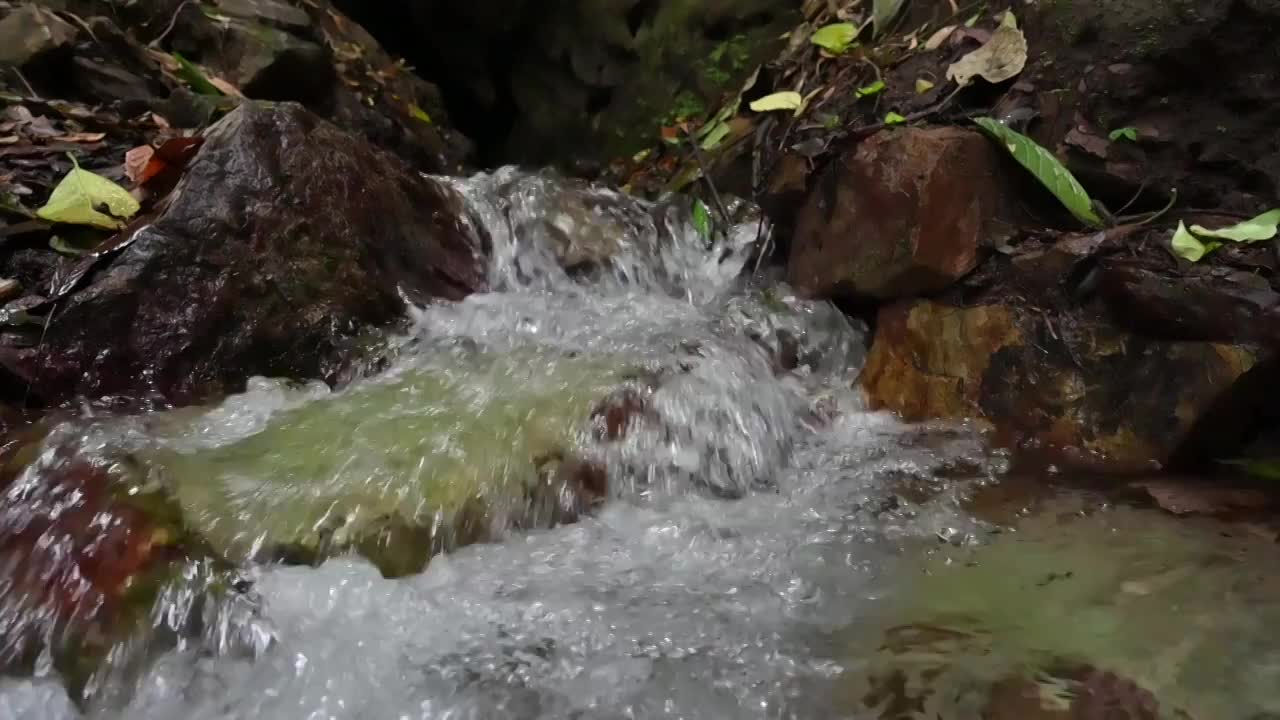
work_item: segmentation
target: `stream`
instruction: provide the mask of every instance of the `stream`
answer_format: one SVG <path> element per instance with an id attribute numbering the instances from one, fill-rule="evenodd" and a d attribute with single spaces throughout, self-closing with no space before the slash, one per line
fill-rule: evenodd
<path id="1" fill-rule="evenodd" d="M 802 300 L 777 281 L 749 280 L 759 225 L 748 209 L 732 209 L 740 221 L 708 241 L 686 217 L 595 188 L 593 225 L 560 211 L 556 179 L 509 170 L 453 182 L 492 241 L 489 293 L 412 310 L 412 329 L 393 339 L 386 368 L 341 390 L 260 378 L 216 406 L 122 416 L 91 411 L 50 431 L 34 461 L 6 492 L 0 523 L 20 523 L 29 511 L 79 501 L 44 481 L 76 457 L 95 459 L 136 496 L 158 494 L 205 549 L 166 580 L 142 614 L 143 630 L 117 642 L 74 683 L 55 651 L 33 650 L 32 672 L 0 678 L 0 720 L 339 718 L 451 719 L 794 718 L 925 719 L 1176 718 L 1260 720 L 1280 715 L 1280 579 L 1276 545 L 1215 521 L 1177 519 L 1151 508 L 1116 505 L 1083 490 L 1044 491 L 984 515 L 974 501 L 1007 483 L 1008 460 L 965 426 L 908 424 L 867 409 L 855 385 L 867 332 L 829 304 Z M 608 494 L 594 511 L 565 524 L 564 486 L 542 497 L 546 459 L 608 469 Z M 59 635 L 46 609 L 22 600 L 5 580 L 0 595 L 0 643 Z M 591 426 L 593 409 L 622 386 L 647 399 L 617 433 Z M 555 247 L 601 239 L 616 250 L 596 271 L 566 273 Z"/>

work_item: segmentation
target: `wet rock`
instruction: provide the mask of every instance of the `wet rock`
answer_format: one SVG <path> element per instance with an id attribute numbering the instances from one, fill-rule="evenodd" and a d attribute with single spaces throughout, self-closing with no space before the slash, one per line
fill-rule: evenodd
<path id="1" fill-rule="evenodd" d="M 818 182 L 799 216 L 788 263 L 788 280 L 800 290 L 818 297 L 889 299 L 939 291 L 975 268 L 984 255 L 984 248 L 997 246 L 1004 209 L 998 149 L 976 132 L 955 128 L 908 128 L 880 132 L 844 155 Z"/>
<path id="2" fill-rule="evenodd" d="M 484 286 L 483 242 L 464 220 L 459 197 L 392 158 L 292 104 L 247 104 L 242 106 L 209 130 L 203 147 L 165 207 L 156 216 L 127 229 L 122 249 L 65 298 L 39 349 L 8 350 L 0 362 L 29 385 L 32 398 L 54 404 L 78 395 L 155 392 L 178 403 L 242 388 L 250 375 L 332 379 L 355 360 L 363 332 L 401 320 L 405 301 L 424 302 L 436 297 L 459 298 Z"/>
<path id="3" fill-rule="evenodd" d="M 0 66 L 23 66 L 39 57 L 59 48 L 66 47 L 75 40 L 78 31 L 75 27 L 52 12 L 35 4 L 25 4 L 0 19 Z"/>
<path id="4" fill-rule="evenodd" d="M 181 555 L 181 529 L 162 498 L 137 487 L 131 492 L 119 482 L 119 472 L 110 466 L 82 459 L 63 447 L 35 461 L 31 470 L 17 477 L 9 476 L 0 503 L 0 566 L 5 567 L 8 584 L 0 602 L 0 668 L 14 669 L 30 665 L 42 650 L 50 650 L 64 671 L 100 656 L 118 636 L 119 626 L 140 609 L 145 610 L 158 582 L 162 581 Z"/>
<path id="5" fill-rule="evenodd" d="M 958 308 L 933 301 L 906 301 L 881 309 L 875 339 L 861 381 L 874 406 L 890 409 L 913 421 L 931 418 L 976 418 L 996 429 L 1004 442 L 1054 455 L 1058 461 L 1104 471 L 1131 471 L 1164 466 L 1187 446 L 1212 447 L 1215 439 L 1228 444 L 1250 419 L 1220 410 L 1253 394 L 1251 371 L 1265 372 L 1256 350 L 1249 345 L 1152 339 L 1118 329 L 1104 316 L 1078 309 L 1050 312 L 1022 304 L 988 304 Z"/>
<path id="6" fill-rule="evenodd" d="M 338 78 L 327 51 L 318 44 L 300 38 L 289 32 L 255 20 L 232 19 L 227 22 L 219 43 L 219 51 L 209 64 L 248 97 L 269 100 L 290 100 L 312 103 L 326 95 Z"/>
<path id="7" fill-rule="evenodd" d="M 603 467 L 591 461 L 577 444 L 575 432 L 586 425 L 593 406 L 620 382 L 621 368 L 608 358 L 585 356 L 570 358 L 521 354 L 497 355 L 478 352 L 364 383 L 332 395 L 306 391 L 286 393 L 285 406 L 256 429 L 225 425 L 250 402 L 263 402 L 271 383 L 259 382 L 249 396 L 229 398 L 222 406 L 195 417 L 183 411 L 151 421 L 171 440 L 138 454 L 154 482 L 167 490 L 181 509 L 184 526 L 197 533 L 217 556 L 234 563 L 252 560 L 311 564 L 350 551 L 361 553 L 389 577 L 419 572 L 436 553 L 492 538 L 512 528 L 544 527 L 579 516 L 604 498 L 607 484 Z"/>
<path id="8" fill-rule="evenodd" d="M 1280 295 L 1265 278 L 1255 273 L 1223 267 L 1197 267 L 1181 272 L 1164 268 L 1145 266 L 1128 258 L 1109 258 L 1100 264 L 1100 290 L 1116 318 L 1128 328 L 1172 339 L 1232 342 L 1259 342 L 1274 348 L 1280 346 Z"/>
<path id="9" fill-rule="evenodd" d="M 1157 698 L 1130 679 L 1092 667 L 1082 666 L 1057 672 L 1061 677 L 1043 676 L 1035 680 L 1023 677 L 1006 678 L 992 686 L 989 700 L 982 714 L 983 720 L 1158 720 L 1161 716 Z"/>

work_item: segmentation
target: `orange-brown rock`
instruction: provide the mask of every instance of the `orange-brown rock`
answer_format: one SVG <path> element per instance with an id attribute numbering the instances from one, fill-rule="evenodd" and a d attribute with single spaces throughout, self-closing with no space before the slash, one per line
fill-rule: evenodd
<path id="1" fill-rule="evenodd" d="M 1044 451 L 1057 461 L 1102 471 L 1134 471 L 1166 466 L 1192 441 L 1198 446 L 1213 446 L 1213 438 L 1229 439 L 1247 419 L 1222 410 L 1236 401 L 1248 401 L 1255 366 L 1264 371 L 1251 347 L 1243 344 L 1157 340 L 1129 333 L 1083 311 L 1049 312 L 1023 305 L 990 304 L 961 308 L 925 300 L 900 302 L 881 308 L 875 339 L 861 381 L 874 407 L 893 410 L 909 420 L 971 418 L 996 430 L 999 438 L 1022 449 Z"/>
<path id="2" fill-rule="evenodd" d="M 947 126 L 943 128 L 903 128 L 884 131 L 864 141 L 838 161 L 821 177 L 800 213 L 791 250 L 788 271 L 789 282 L 806 293 L 820 297 L 891 299 L 940 291 L 975 268 L 989 245 L 1003 230 L 1004 204 L 999 149 L 976 132 Z"/>

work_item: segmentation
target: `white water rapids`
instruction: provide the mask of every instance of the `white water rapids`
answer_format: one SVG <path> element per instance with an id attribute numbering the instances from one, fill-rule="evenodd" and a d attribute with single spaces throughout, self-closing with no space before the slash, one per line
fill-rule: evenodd
<path id="1" fill-rule="evenodd" d="M 554 372 L 564 358 L 609 357 L 665 375 L 652 394 L 652 409 L 663 420 L 608 443 L 580 433 L 583 452 L 609 467 L 609 499 L 597 513 L 552 529 L 495 528 L 493 539 L 434 558 L 423 573 L 388 580 L 367 559 L 343 554 L 312 568 L 246 560 L 240 570 L 252 590 L 207 614 L 203 630 L 95 674 L 87 701 L 72 703 L 53 662 L 38 663 L 35 675 L 0 679 L 0 720 L 145 719 L 219 720 L 380 718 L 414 720 L 692 718 L 981 718 L 991 683 L 1028 666 L 1031 656 L 991 627 L 966 632 L 992 639 L 971 670 L 935 649 L 910 653 L 909 668 L 949 667 L 933 698 L 905 709 L 873 691 L 901 658 L 885 660 L 886 627 L 935 620 L 925 608 L 916 618 L 900 618 L 903 608 L 919 606 L 917 578 L 983 564 L 968 557 L 1002 535 L 964 510 L 962 500 L 1000 475 L 1004 461 L 964 428 L 906 426 L 886 414 L 868 412 L 854 383 L 863 352 L 863 334 L 830 304 L 799 300 L 784 285 L 746 280 L 758 227 L 750 217 L 710 242 L 679 211 L 645 206 L 601 189 L 584 190 L 566 212 L 557 180 L 505 170 L 456 183 L 492 239 L 491 292 L 414 310 L 414 326 L 388 370 L 336 393 L 265 380 L 199 415 L 190 434 L 174 435 L 136 419 L 111 419 L 75 429 L 89 446 L 123 443 L 189 454 L 255 437 L 290 408 L 307 407 L 320 413 L 423 371 L 447 378 L 480 410 L 505 401 L 491 391 L 495 371 L 522 387 L 544 380 L 569 393 L 576 381 Z M 1188 684 L 1182 670 L 1148 671 L 1136 656 L 1120 669 L 1150 689 L 1173 691 L 1175 702 L 1238 714 L 1279 712 L 1280 647 L 1263 643 L 1249 654 L 1255 666 L 1232 673 L 1188 647 L 1181 657 L 1215 673 L 1214 693 L 1176 694 Z M 389 464 L 420 463 L 457 439 L 443 436 L 385 449 L 342 449 L 367 482 L 397 477 Z M 561 268 L 565 256 L 616 242 L 602 270 L 569 274 Z M 150 616 L 156 625 L 181 615 L 196 579 L 162 594 Z M 376 411 L 400 424 L 432 411 L 405 390 Z M 1008 561 L 1011 572 L 1048 573 L 1073 560 L 1066 541 L 1025 568 Z M 1204 642 L 1249 636 L 1255 625 L 1218 623 Z M 478 371 L 474 354 L 522 359 Z M 1170 613 L 1151 635 L 1181 627 L 1186 616 Z M 790 345 L 799 367 L 783 371 L 775 360 Z M 912 677 L 893 697 L 913 696 L 921 674 Z M 1137 552 L 1123 565 L 1154 572 Z M 1089 632 L 1064 616 L 1063 635 Z M 244 515 L 243 534 L 254 536 L 253 514 Z M 1095 538 L 1098 529 L 1084 528 L 1071 537 Z M 1117 570 L 1115 588 L 1134 580 Z M 1071 646 L 1060 654 L 1094 652 Z"/>

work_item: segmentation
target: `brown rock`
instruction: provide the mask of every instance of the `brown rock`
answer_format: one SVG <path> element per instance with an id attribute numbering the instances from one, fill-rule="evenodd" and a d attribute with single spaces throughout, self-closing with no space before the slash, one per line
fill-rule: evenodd
<path id="1" fill-rule="evenodd" d="M 124 248 L 78 290 L 63 299 L 40 348 L 8 349 L 0 362 L 30 386 L 31 397 L 55 404 L 77 395 L 136 394 L 150 390 L 178 403 L 240 389 L 251 375 L 334 379 L 357 358 L 359 339 L 368 329 L 390 325 L 403 317 L 404 299 L 459 298 L 484 286 L 482 238 L 474 237 L 457 194 L 413 171 L 401 161 L 319 119 L 297 105 L 247 103 L 215 125 L 163 211 L 149 223 L 138 223 Z"/>
<path id="2" fill-rule="evenodd" d="M 70 44 L 75 38 L 78 32 L 76 28 L 53 13 L 33 3 L 21 6 L 0 20 L 0 66 L 22 66 L 47 53 Z"/>
<path id="3" fill-rule="evenodd" d="M 959 309 L 927 300 L 890 305 L 880 310 L 877 334 L 861 380 L 874 406 L 893 410 L 910 420 L 974 418 L 994 428 L 1004 442 L 1049 453 L 1054 461 L 1102 471 L 1125 472 L 1164 466 L 1188 446 L 1212 448 L 1214 438 L 1231 439 L 1249 418 L 1221 410 L 1235 401 L 1247 402 L 1253 378 L 1247 377 L 1258 361 L 1249 345 L 1159 340 L 1132 335 L 1083 310 L 1049 313 L 1023 305 L 991 304 Z"/>
<path id="4" fill-rule="evenodd" d="M 909 128 L 884 131 L 868 139 L 833 165 L 818 183 L 799 216 L 788 267 L 789 282 L 811 295 L 826 297 L 890 299 L 942 290 L 977 266 L 984 248 L 998 232 L 1003 207 L 998 149 L 976 132 L 955 128 Z"/>

